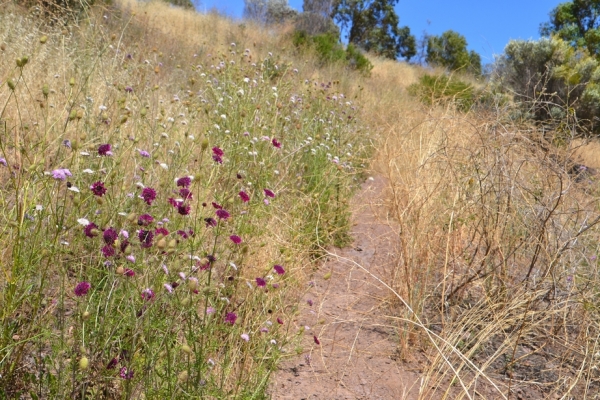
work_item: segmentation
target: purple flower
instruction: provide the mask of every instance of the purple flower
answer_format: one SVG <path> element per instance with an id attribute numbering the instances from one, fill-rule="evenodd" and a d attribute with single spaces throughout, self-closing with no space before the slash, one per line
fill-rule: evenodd
<path id="1" fill-rule="evenodd" d="M 172 288 L 174 287 L 169 284 L 166 283 L 163 285 L 166 290 L 170 293 L 172 293 L 174 289 Z"/>
<path id="2" fill-rule="evenodd" d="M 239 194 L 239 195 L 241 199 L 244 203 L 248 202 L 250 199 L 249 195 L 244 191 L 240 191 Z"/>
<path id="3" fill-rule="evenodd" d="M 210 218 L 205 218 L 204 220 L 206 224 L 206 227 L 213 227 L 217 226 L 217 221 L 213 218 L 212 218 L 208 217 Z"/>
<path id="4" fill-rule="evenodd" d="M 129 93 L 133 93 L 133 88 L 130 86 L 128 86 L 124 88 L 125 92 Z"/>
<path id="5" fill-rule="evenodd" d="M 231 324 L 231 325 L 235 324 L 236 320 L 237 320 L 237 316 L 236 314 L 231 312 L 232 313 L 227 313 L 225 317 L 225 322 Z"/>
<path id="6" fill-rule="evenodd" d="M 250 338 L 248 334 L 244 333 L 240 335 L 241 339 L 242 339 L 247 342 L 251 339 Z"/>
<path id="7" fill-rule="evenodd" d="M 94 223 L 90 223 L 84 227 L 84 233 L 87 237 L 92 238 L 98 235 L 99 233 L 97 225 Z"/>
<path id="8" fill-rule="evenodd" d="M 52 171 L 52 175 L 54 179 L 64 181 L 67 177 L 68 176 L 72 176 L 71 172 L 67 169 L 61 168 L 62 169 L 57 169 Z"/>
<path id="9" fill-rule="evenodd" d="M 6 167 L 7 166 L 7 162 L 5 158 L 0 158 L 0 164 Z"/>
<path id="10" fill-rule="evenodd" d="M 219 204 L 215 202 L 212 202 L 212 206 L 216 209 L 222 209 L 223 207 Z"/>
<path id="11" fill-rule="evenodd" d="M 277 320 L 278 324 L 284 324 L 283 320 L 282 319 L 278 317 Z"/>
<path id="12" fill-rule="evenodd" d="M 220 164 L 223 162 L 222 157 L 224 153 L 219 147 L 212 147 L 213 155 L 212 157 L 214 161 Z"/>
<path id="13" fill-rule="evenodd" d="M 101 144 L 98 149 L 98 154 L 101 156 L 111 156 L 114 154 L 111 152 L 111 148 L 112 148 L 110 144 Z"/>
<path id="14" fill-rule="evenodd" d="M 128 277 L 132 277 L 135 276 L 135 272 L 131 269 L 130 268 L 126 268 L 124 272 L 124 275 Z M 152 294 L 152 298 L 154 296 L 153 292 Z"/>
<path id="15" fill-rule="evenodd" d="M 120 377 L 127 380 L 132 379 L 134 376 L 134 371 L 132 370 L 128 370 L 128 368 L 126 367 L 122 367 L 120 370 Z"/>
<path id="16" fill-rule="evenodd" d="M 208 306 L 206 310 L 206 314 L 209 315 L 214 314 L 216 310 L 215 309 L 214 307 Z"/>
<path id="17" fill-rule="evenodd" d="M 189 204 L 182 203 L 177 207 L 179 215 L 184 215 L 184 216 L 189 214 L 191 208 Z"/>
<path id="18" fill-rule="evenodd" d="M 105 187 L 103 182 L 99 181 L 98 181 L 93 184 L 90 187 L 94 195 L 101 197 L 107 192 L 107 189 Z"/>
<path id="19" fill-rule="evenodd" d="M 276 148 L 281 148 L 281 143 L 275 138 L 273 138 L 272 141 L 272 145 Z"/>
<path id="20" fill-rule="evenodd" d="M 153 204 L 152 203 L 156 198 L 156 192 L 153 188 L 147 187 L 142 190 L 141 198 L 142 197 L 145 202 L 149 205 Z"/>
<path id="21" fill-rule="evenodd" d="M 138 219 L 138 225 L 143 226 L 147 226 L 154 222 L 154 218 L 151 215 L 147 214 L 142 214 Z"/>
<path id="22" fill-rule="evenodd" d="M 91 287 L 90 283 L 85 281 L 81 281 L 83 282 L 78 283 L 75 288 L 74 291 L 75 295 L 79 297 L 86 295 Z"/>
<path id="23" fill-rule="evenodd" d="M 113 357 L 106 367 L 106 369 L 114 369 L 118 363 L 119 361 L 117 357 Z"/>
<path id="24" fill-rule="evenodd" d="M 308 298 L 307 303 L 311 308 L 313 305 L 313 301 L 310 299 L 309 300 Z"/>
<path id="25" fill-rule="evenodd" d="M 242 241 L 241 237 L 240 237 L 236 235 L 232 235 L 231 234 L 230 239 L 234 244 L 240 244 Z"/>
<path id="26" fill-rule="evenodd" d="M 120 251 L 124 253 L 129 245 L 130 244 L 128 239 L 124 239 L 120 244 Z"/>
<path id="27" fill-rule="evenodd" d="M 138 237 L 141 243 L 141 247 L 146 248 L 148 248 L 152 246 L 152 242 L 154 235 L 151 231 L 144 230 L 140 230 L 138 234 Z"/>
<path id="28" fill-rule="evenodd" d="M 64 147 L 71 149 L 72 147 L 71 141 L 67 139 L 64 139 L 62 143 Z"/>
<path id="29" fill-rule="evenodd" d="M 138 151 L 140 155 L 141 156 L 145 158 L 149 158 L 150 156 L 149 152 L 148 152 L 144 150 L 139 150 L 138 148 Z"/>
<path id="30" fill-rule="evenodd" d="M 193 195 L 191 191 L 188 188 L 184 187 L 185 188 L 181 188 L 179 191 L 180 196 L 184 199 L 184 201 L 189 199 L 190 200 L 194 199 L 193 198 Z"/>
<path id="31" fill-rule="evenodd" d="M 105 245 L 101 250 L 104 256 L 104 257 L 108 258 L 114 256 L 116 252 L 115 251 L 114 247 L 113 247 L 110 245 Z"/>
<path id="32" fill-rule="evenodd" d="M 118 239 L 118 234 L 114 228 L 110 227 L 103 232 L 103 238 L 106 244 L 111 245 Z"/>
<path id="33" fill-rule="evenodd" d="M 275 265 L 274 268 L 275 272 L 279 275 L 283 275 L 285 272 L 284 268 L 280 265 Z"/>
<path id="34" fill-rule="evenodd" d="M 160 228 L 155 229 L 155 235 L 161 235 L 165 237 L 169 235 L 169 231 L 167 229 L 163 227 L 158 227 Z"/>
<path id="35" fill-rule="evenodd" d="M 229 218 L 230 216 L 230 215 L 226 210 L 222 209 L 218 209 L 216 212 L 216 216 L 220 219 L 225 220 Z"/>
<path id="36" fill-rule="evenodd" d="M 262 278 L 258 277 L 255 279 L 257 287 L 265 287 L 266 285 L 266 281 Z"/>
<path id="37" fill-rule="evenodd" d="M 187 176 L 177 179 L 176 183 L 178 187 L 188 188 L 191 184 L 191 178 L 188 176 Z"/>
<path id="38" fill-rule="evenodd" d="M 141 295 L 142 299 L 147 301 L 152 300 L 155 296 L 154 292 L 149 288 L 145 288 L 141 293 Z"/>
<path id="39" fill-rule="evenodd" d="M 264 189 L 264 192 L 265 196 L 272 198 L 275 198 L 275 196 L 274 192 L 268 189 Z"/>

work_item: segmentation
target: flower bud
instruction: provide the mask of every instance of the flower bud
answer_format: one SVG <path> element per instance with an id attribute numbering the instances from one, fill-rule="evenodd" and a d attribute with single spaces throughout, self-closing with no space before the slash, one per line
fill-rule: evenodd
<path id="1" fill-rule="evenodd" d="M 41 36 L 39 40 L 41 44 L 45 44 L 47 42 L 48 38 L 46 35 L 42 35 L 44 36 Z"/>
<path id="2" fill-rule="evenodd" d="M 79 366 L 80 370 L 85 370 L 87 369 L 89 365 L 89 361 L 87 357 L 82 357 L 79 362 Z"/>

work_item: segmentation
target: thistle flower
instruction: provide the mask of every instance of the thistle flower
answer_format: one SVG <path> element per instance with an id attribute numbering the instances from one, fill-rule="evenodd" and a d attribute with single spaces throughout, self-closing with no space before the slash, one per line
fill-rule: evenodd
<path id="1" fill-rule="evenodd" d="M 284 268 L 280 265 L 275 265 L 274 268 L 275 272 L 279 275 L 283 275 L 285 272 Z"/>
<path id="2" fill-rule="evenodd" d="M 229 313 L 227 313 L 225 317 L 225 322 L 232 325 L 235 324 L 236 320 L 237 320 L 237 316 L 235 313 L 231 312 Z"/>
<path id="3" fill-rule="evenodd" d="M 105 187 L 103 182 L 99 181 L 98 181 L 93 184 L 90 187 L 94 195 L 101 197 L 107 192 L 107 189 Z"/>
<path id="4" fill-rule="evenodd" d="M 86 295 L 91 287 L 90 283 L 85 281 L 81 281 L 83 282 L 78 283 L 75 288 L 74 291 L 75 295 L 79 297 Z"/>
<path id="5" fill-rule="evenodd" d="M 99 233 L 99 231 L 97 225 L 94 223 L 90 223 L 84 227 L 84 233 L 87 237 L 92 238 L 98 235 Z"/>
<path id="6" fill-rule="evenodd" d="M 232 235 L 228 238 L 235 244 L 239 244 L 242 243 L 242 238 L 236 235 Z"/>
<path id="7" fill-rule="evenodd" d="M 101 250 L 104 256 L 104 257 L 108 258 L 114 256 L 115 254 L 115 250 L 113 246 L 108 244 L 103 247 L 102 248 Z"/>
<path id="8" fill-rule="evenodd" d="M 275 196 L 274 192 L 268 189 L 264 189 L 263 191 L 264 191 L 265 196 L 272 198 L 275 198 Z"/>
<path id="9" fill-rule="evenodd" d="M 156 192 L 153 188 L 149 187 L 147 187 L 142 190 L 141 198 L 149 205 L 152 205 L 152 203 L 156 198 Z"/>
<path id="10" fill-rule="evenodd" d="M 112 156 L 113 154 L 111 150 L 112 146 L 109 144 L 101 144 L 98 149 L 98 154 L 101 156 Z"/>
<path id="11" fill-rule="evenodd" d="M 147 226 L 154 222 L 154 218 L 151 215 L 147 214 L 142 214 L 138 219 L 138 225 L 143 226 Z"/>
<path id="12" fill-rule="evenodd" d="M 106 244 L 108 245 L 112 245 L 118 238 L 118 234 L 115 229 L 111 227 L 103 231 L 103 238 Z"/>
<path id="13" fill-rule="evenodd" d="M 54 179 L 63 181 L 68 177 L 72 176 L 71 172 L 67 169 L 62 168 L 54 170 L 51 172 Z"/>
<path id="14" fill-rule="evenodd" d="M 257 287 L 265 287 L 266 285 L 266 281 L 262 278 L 258 277 L 255 279 Z"/>
<path id="15" fill-rule="evenodd" d="M 250 199 L 249 195 L 244 191 L 240 191 L 239 194 L 239 195 L 241 199 L 244 203 L 248 202 Z"/>
<path id="16" fill-rule="evenodd" d="M 178 187 L 188 188 L 191 184 L 191 178 L 188 176 L 187 176 L 177 179 L 176 183 Z"/>
<path id="17" fill-rule="evenodd" d="M 220 219 L 225 220 L 229 218 L 230 216 L 230 215 L 226 210 L 222 209 L 218 209 L 216 212 L 216 216 Z"/>
<path id="18" fill-rule="evenodd" d="M 149 288 L 145 288 L 141 293 L 141 295 L 142 299 L 147 301 L 152 300 L 155 296 L 154 292 Z"/>

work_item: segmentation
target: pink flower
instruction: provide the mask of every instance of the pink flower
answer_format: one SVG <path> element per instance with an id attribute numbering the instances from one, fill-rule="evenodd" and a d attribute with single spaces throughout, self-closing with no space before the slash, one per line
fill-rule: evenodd
<path id="1" fill-rule="evenodd" d="M 274 268 L 275 272 L 279 275 L 283 275 L 285 272 L 284 268 L 280 265 L 275 265 Z"/>
<path id="2" fill-rule="evenodd" d="M 239 194 L 239 195 L 241 199 L 244 203 L 248 202 L 250 199 L 249 195 L 244 191 L 240 191 Z"/>
<path id="3" fill-rule="evenodd" d="M 257 277 L 255 280 L 258 287 L 264 287 L 266 286 L 266 282 L 263 278 Z"/>
<path id="4" fill-rule="evenodd" d="M 234 244 L 240 244 L 242 241 L 241 237 L 240 237 L 236 235 L 232 235 L 231 234 L 230 239 Z"/>
<path id="5" fill-rule="evenodd" d="M 264 189 L 264 192 L 265 196 L 272 198 L 275 198 L 275 196 L 274 192 L 268 189 Z"/>

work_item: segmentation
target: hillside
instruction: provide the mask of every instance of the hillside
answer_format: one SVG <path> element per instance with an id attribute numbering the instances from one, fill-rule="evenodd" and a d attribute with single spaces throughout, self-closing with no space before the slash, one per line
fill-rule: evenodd
<path id="1" fill-rule="evenodd" d="M 309 49 L 293 46 L 293 26 L 267 28 L 231 21 L 216 14 L 200 15 L 160 3 L 119 0 L 111 7 L 94 6 L 75 23 L 51 25 L 37 10 L 10 4 L 0 12 L 0 204 L 0 255 L 1 277 L 0 395 L 5 398 L 264 398 L 280 362 L 331 348 L 337 339 L 302 324 L 307 293 L 319 292 L 320 284 L 337 282 L 323 265 L 330 258 L 344 259 L 354 248 L 362 202 L 377 205 L 370 217 L 387 229 L 385 268 L 370 269 L 363 279 L 378 279 L 378 319 L 369 323 L 385 325 L 385 344 L 397 370 L 418 370 L 421 378 L 415 398 L 594 398 L 598 390 L 597 354 L 598 322 L 598 191 L 593 168 L 596 153 L 569 119 L 555 131 L 511 118 L 512 102 L 485 101 L 465 110 L 450 99 L 432 98 L 428 105 L 409 93 L 425 74 L 442 74 L 403 63 L 370 57 L 373 67 L 370 76 L 348 68 L 344 63 L 325 63 Z M 381 191 L 351 200 L 364 182 L 374 175 Z"/>

